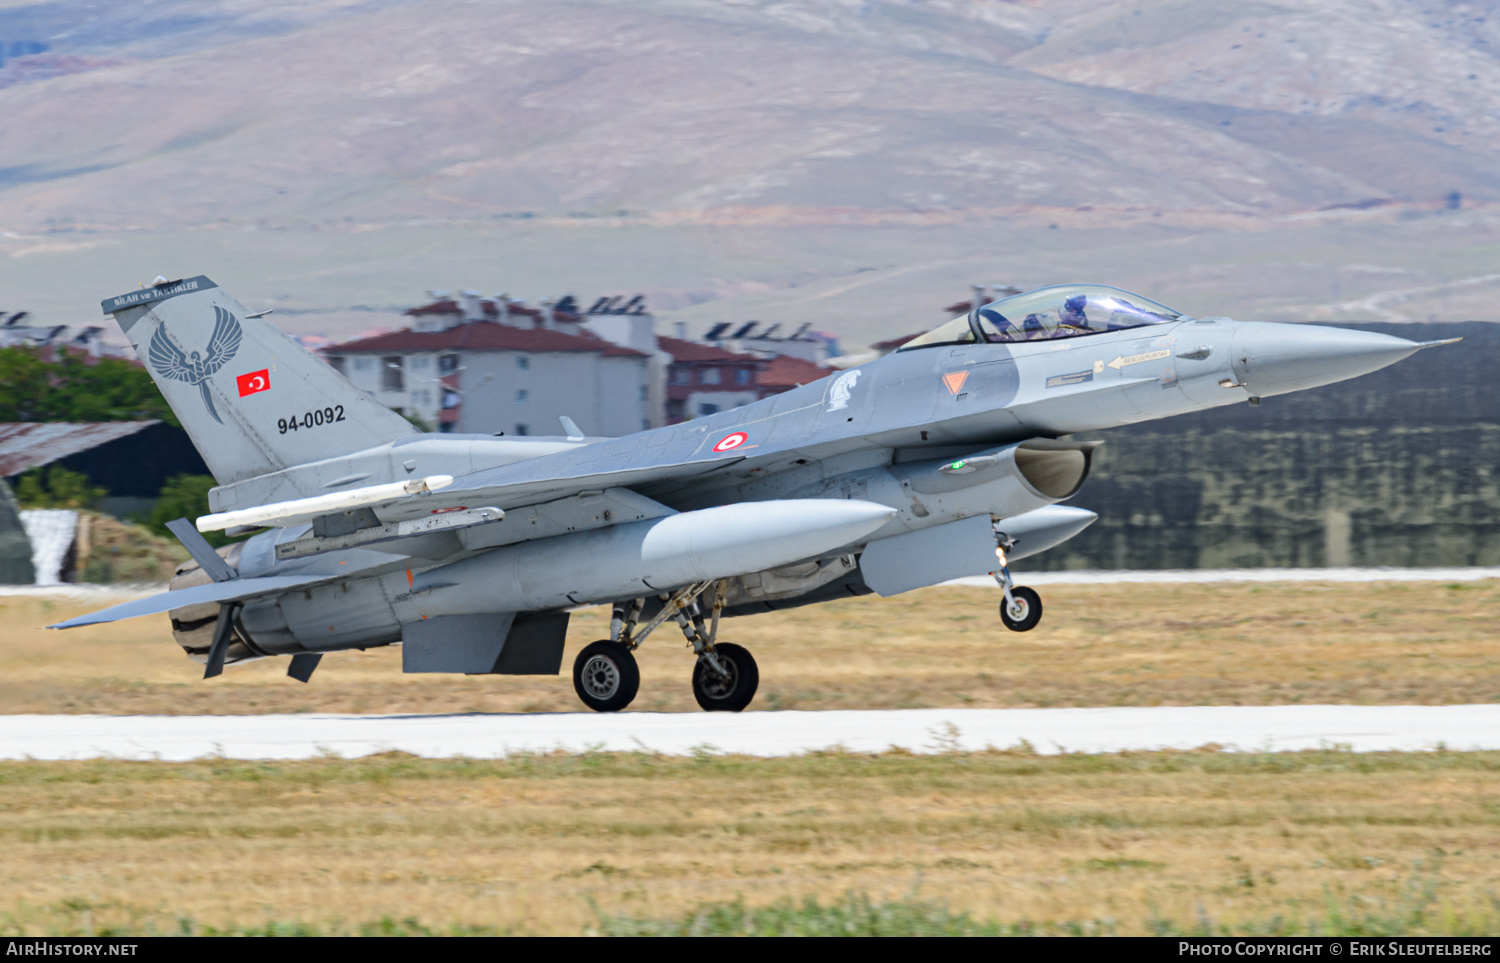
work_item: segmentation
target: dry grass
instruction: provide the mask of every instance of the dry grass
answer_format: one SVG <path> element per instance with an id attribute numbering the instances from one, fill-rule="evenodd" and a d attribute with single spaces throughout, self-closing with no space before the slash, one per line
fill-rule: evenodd
<path id="1" fill-rule="evenodd" d="M 749 646 L 761 664 L 762 686 L 753 708 L 887 708 L 892 707 L 1344 703 L 1468 703 L 1500 700 L 1500 638 L 1493 629 L 1500 583 L 1052 586 L 1043 591 L 1048 613 L 1041 627 L 1028 634 L 1011 634 L 999 626 L 994 591 L 968 588 L 934 588 L 891 599 L 865 598 L 728 621 L 720 636 Z M 284 677 L 285 659 L 231 666 L 216 682 L 201 682 L 201 667 L 180 653 L 160 616 L 55 634 L 40 627 L 100 605 L 16 597 L 0 599 L 0 712 L 143 713 L 553 711 L 579 708 L 566 671 L 580 646 L 607 634 L 604 609 L 574 615 L 562 677 L 402 676 L 398 648 L 332 654 L 307 687 Z M 644 681 L 634 709 L 697 711 L 688 686 L 690 664 L 675 628 L 649 638 L 640 652 Z"/>
<path id="2" fill-rule="evenodd" d="M 592 755 L 484 761 L 419 760 L 398 756 L 269 763 L 0 763 L 0 930 L 34 933 L 109 928 L 172 930 L 181 916 L 202 926 L 247 927 L 273 920 L 334 928 L 391 917 L 439 928 L 472 926 L 568 934 L 597 922 L 588 900 L 609 914 L 677 918 L 699 903 L 743 899 L 752 906 L 815 895 L 827 901 L 849 890 L 885 900 L 913 892 L 984 919 L 1142 932 L 1150 928 L 1306 931 L 1331 913 L 1368 917 L 1386 931 L 1455 932 L 1495 925 L 1500 882 L 1500 754 L 1354 754 L 1331 752 L 1254 756 L 1202 752 L 1049 757 L 1001 753 L 928 757 L 835 755 L 777 760 Z"/>
<path id="3" fill-rule="evenodd" d="M 179 564 L 188 558 L 187 552 L 173 540 L 158 536 L 142 526 L 123 522 L 108 515 L 97 512 L 84 511 L 79 513 L 80 543 L 76 566 L 80 574 L 79 581 L 98 584 L 167 582 Z"/>

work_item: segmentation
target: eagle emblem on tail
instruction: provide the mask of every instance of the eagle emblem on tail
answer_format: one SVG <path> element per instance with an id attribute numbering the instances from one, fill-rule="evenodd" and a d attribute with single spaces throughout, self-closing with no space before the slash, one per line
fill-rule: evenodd
<path id="1" fill-rule="evenodd" d="M 163 377 L 197 386 L 209 414 L 217 423 L 224 424 L 214 406 L 207 380 L 235 356 L 242 339 L 242 324 L 229 312 L 215 304 L 215 326 L 202 356 L 197 350 L 187 354 L 166 334 L 165 323 L 158 326 L 151 338 L 148 351 L 148 359 L 153 369 Z"/>

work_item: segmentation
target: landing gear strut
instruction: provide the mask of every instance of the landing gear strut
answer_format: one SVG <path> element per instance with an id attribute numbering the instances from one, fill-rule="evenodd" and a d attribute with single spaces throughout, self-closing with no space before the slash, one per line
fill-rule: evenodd
<path id="1" fill-rule="evenodd" d="M 670 594 L 661 594 L 662 609 L 643 625 L 638 625 L 646 600 L 642 598 L 614 605 L 611 621 L 611 639 L 594 642 L 581 652 L 574 665 L 575 688 L 584 703 L 597 711 L 617 711 L 627 706 L 638 690 L 639 674 L 632 652 L 657 628 L 670 619 L 677 622 L 697 657 L 691 681 L 696 700 L 705 711 L 742 711 L 752 700 L 758 687 L 758 668 L 751 654 L 742 647 L 728 643 L 716 644 L 717 631 L 727 596 L 728 580 L 698 582 Z M 714 594 L 709 621 L 705 617 L 698 600 L 713 586 Z"/>
<path id="2" fill-rule="evenodd" d="M 1043 612 L 1042 602 L 1037 592 L 1031 588 L 1015 586 L 1008 565 L 1006 552 L 1015 546 L 1015 540 L 995 528 L 996 554 L 999 564 L 997 570 L 990 573 L 996 580 L 1005 596 L 999 606 L 1001 621 L 1008 630 L 1019 632 L 1029 631 L 1040 622 Z"/>

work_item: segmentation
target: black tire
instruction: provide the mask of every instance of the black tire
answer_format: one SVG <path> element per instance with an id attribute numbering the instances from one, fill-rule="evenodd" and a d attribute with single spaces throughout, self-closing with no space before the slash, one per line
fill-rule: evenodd
<path id="1" fill-rule="evenodd" d="M 730 673 L 730 678 L 726 680 L 718 676 L 705 660 L 700 659 L 695 665 L 692 677 L 693 692 L 701 708 L 707 711 L 740 712 L 750 704 L 758 688 L 758 666 L 748 650 L 738 645 L 724 643 L 715 645 L 715 655 Z"/>
<path id="2" fill-rule="evenodd" d="M 1043 612 L 1042 602 L 1037 592 L 1029 587 L 1012 587 L 1011 594 L 1016 602 L 1023 610 L 1020 619 L 1013 618 L 1007 610 L 1006 601 L 1002 599 L 999 606 L 1001 619 L 1007 629 L 1018 632 L 1029 631 L 1040 622 Z"/>
<path id="3" fill-rule="evenodd" d="M 631 651 L 622 644 L 608 640 L 600 640 L 587 645 L 574 660 L 573 677 L 576 692 L 585 705 L 597 712 L 612 712 L 622 710 L 630 704 L 638 692 L 640 679 L 638 665 Z"/>

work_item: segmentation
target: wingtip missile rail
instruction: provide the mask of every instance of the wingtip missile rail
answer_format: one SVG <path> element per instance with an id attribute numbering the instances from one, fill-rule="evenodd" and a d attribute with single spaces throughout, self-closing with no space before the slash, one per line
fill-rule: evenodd
<path id="1" fill-rule="evenodd" d="M 231 528 L 250 526 L 282 526 L 308 520 L 326 514 L 390 502 L 439 490 L 452 484 L 455 478 L 450 475 L 431 475 L 423 478 L 364 487 L 342 492 L 272 503 L 267 505 L 201 516 L 195 521 L 199 532 L 219 531 Z"/>

